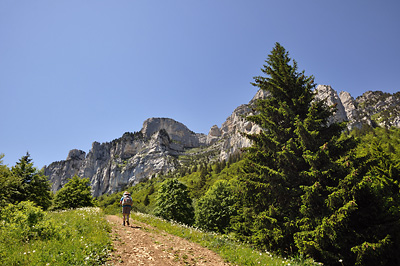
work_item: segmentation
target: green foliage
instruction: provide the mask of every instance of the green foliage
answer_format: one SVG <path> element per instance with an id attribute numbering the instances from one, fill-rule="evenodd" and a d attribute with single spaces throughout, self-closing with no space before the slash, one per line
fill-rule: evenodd
<path id="1" fill-rule="evenodd" d="M 5 206 L 9 203 L 14 203 L 14 201 L 13 196 L 17 194 L 18 192 L 18 188 L 20 185 L 20 179 L 13 175 L 10 170 L 5 164 L 4 166 L 2 159 L 5 156 L 2 154 L 0 154 L 0 208 L 6 207 Z"/>
<path id="2" fill-rule="evenodd" d="M 343 153 L 337 144 L 337 136 L 343 128 L 343 125 L 334 124 L 328 125 L 328 120 L 334 109 L 324 107 L 324 102 L 314 101 L 314 94 L 311 90 L 314 88 L 313 77 L 306 77 L 303 72 L 297 72 L 297 65 L 295 61 L 290 65 L 291 60 L 283 47 L 277 43 L 262 70 L 268 77 L 255 77 L 254 85 L 270 93 L 270 97 L 257 101 L 256 108 L 257 114 L 247 118 L 264 129 L 260 134 L 246 135 L 254 143 L 248 150 L 240 178 L 242 202 L 238 202 L 242 209 L 242 213 L 237 217 L 235 226 L 238 236 L 251 241 L 262 248 L 276 250 L 282 253 L 292 252 L 296 250 L 293 239 L 293 234 L 299 230 L 297 221 L 305 214 L 314 220 L 320 219 L 325 212 L 319 197 L 332 178 L 329 174 L 337 168 L 331 157 L 336 158 Z M 312 186 L 323 187 L 322 191 L 314 192 L 318 195 L 311 195 L 303 200 L 309 200 L 305 208 L 301 208 L 302 203 L 299 199 L 307 191 L 313 191 Z"/>
<path id="3" fill-rule="evenodd" d="M 44 176 L 43 172 L 36 169 L 33 165 L 32 159 L 30 157 L 29 152 L 19 160 L 19 161 L 11 170 L 10 175 L 8 175 L 7 188 L 8 191 L 4 192 L 9 195 L 9 202 L 13 203 L 30 200 L 45 209 L 49 208 L 51 204 L 52 195 L 50 191 L 50 184 L 48 181 L 46 176 Z"/>
<path id="4" fill-rule="evenodd" d="M 103 217 L 103 213 L 97 208 L 91 208 L 77 209 L 73 211 L 68 211 L 48 213 L 43 211 L 40 207 L 36 207 L 33 202 L 21 202 L 17 205 L 9 205 L 0 211 L 0 265 L 103 265 L 108 260 L 111 249 L 111 241 L 109 236 L 110 228 L 108 224 Z"/>
<path id="5" fill-rule="evenodd" d="M 349 193 L 357 186 L 353 171 L 347 166 L 349 160 L 342 160 L 357 144 L 351 136 L 340 136 L 346 125 L 342 124 L 329 123 L 329 119 L 334 111 L 334 107 L 327 107 L 324 101 L 315 101 L 312 89 L 314 88 L 313 77 L 305 77 L 304 72 L 298 73 L 296 62 L 289 64 L 291 60 L 283 47 L 277 43 L 262 71 L 270 77 L 256 77 L 254 85 L 270 93 L 270 97 L 257 103 L 255 115 L 248 117 L 249 120 L 261 126 L 264 130 L 258 134 L 246 135 L 254 142 L 248 151 L 239 181 L 241 182 L 240 191 L 243 199 L 238 203 L 242 208 L 241 213 L 235 219 L 235 232 L 242 239 L 251 241 L 259 247 L 277 251 L 283 254 L 299 251 L 303 255 L 312 256 L 318 260 L 332 265 L 342 259 L 348 263 L 354 262 L 354 255 L 350 249 L 356 244 L 356 240 L 346 237 L 348 232 L 339 230 L 343 228 L 358 227 L 349 220 L 359 204 Z"/>
<path id="6" fill-rule="evenodd" d="M 270 252 L 257 250 L 249 245 L 235 241 L 231 236 L 218 234 L 213 232 L 205 232 L 196 228 L 179 223 L 166 221 L 152 215 L 139 213 L 132 213 L 132 219 L 134 219 L 148 224 L 158 229 L 152 229 L 156 232 L 160 230 L 180 237 L 201 245 L 216 252 L 218 254 L 225 260 L 233 265 L 252 266 L 256 265 L 265 266 L 309 266 L 320 265 L 312 260 L 299 257 L 295 258 L 283 258 Z"/>
<path id="7" fill-rule="evenodd" d="M 331 194 L 326 198 L 326 202 L 330 209 L 329 214 L 312 230 L 306 230 L 297 234 L 295 240 L 299 247 L 301 252 L 311 255 L 315 258 L 320 258 L 332 264 L 341 259 L 344 265 L 399 265 L 400 257 L 398 253 L 400 240 L 400 211 L 399 178 L 400 168 L 390 158 L 379 145 L 375 145 L 366 157 L 353 157 L 343 158 L 342 162 L 351 172 L 340 180 L 338 186 L 331 189 Z"/>
<path id="8" fill-rule="evenodd" d="M 121 193 L 117 193 L 109 195 L 110 194 L 105 194 L 101 196 L 96 199 L 96 205 L 100 207 L 106 214 L 111 215 L 115 215 L 121 213 L 121 209 L 120 200 L 122 196 L 122 191 Z"/>
<path id="9" fill-rule="evenodd" d="M 341 133 L 344 129 L 344 124 L 327 123 L 335 108 L 326 106 L 323 101 L 314 101 L 312 77 L 306 77 L 303 72 L 298 74 L 296 62 L 289 66 L 291 60 L 282 46 L 276 44 L 262 71 L 270 77 L 256 77 L 254 85 L 270 93 L 270 97 L 257 103 L 255 115 L 247 118 L 265 130 L 258 134 L 247 135 L 253 142 L 246 156 L 240 179 L 239 193 L 242 199 L 237 204 L 241 209 L 234 222 L 235 233 L 241 239 L 250 241 L 260 248 L 278 251 L 283 254 L 297 252 L 305 256 L 310 256 L 329 265 L 397 265 L 399 261 L 399 227 L 400 207 L 399 194 L 399 161 L 393 156 L 389 156 L 380 145 L 380 141 L 367 141 L 363 149 L 356 149 L 357 143 L 353 137 Z M 392 153 L 396 152 L 397 142 L 393 141 L 384 148 Z M 368 130 L 364 130 L 365 138 L 370 137 Z"/>
<path id="10" fill-rule="evenodd" d="M 156 206 L 154 214 L 165 219 L 180 222 L 191 225 L 194 220 L 194 209 L 192 205 L 192 201 L 188 194 L 187 188 L 184 184 L 180 182 L 175 178 L 171 179 L 168 179 L 162 183 L 159 189 L 157 197 Z"/>
<path id="11" fill-rule="evenodd" d="M 26 242 L 31 240 L 38 239 L 43 240 L 48 239 L 57 235 L 55 225 L 48 221 L 46 214 L 41 208 L 36 206 L 32 201 L 21 201 L 17 205 L 9 204 L 0 211 L 0 221 L 2 221 L 1 228 L 3 241 L 10 244 L 14 241 Z"/>
<path id="12" fill-rule="evenodd" d="M 94 204 L 90 189 L 89 182 L 89 178 L 80 178 L 76 175 L 70 179 L 56 194 L 54 200 L 54 204 L 53 209 L 67 209 L 74 208 L 87 207 L 94 206 Z"/>
<path id="13" fill-rule="evenodd" d="M 360 142 L 357 148 L 357 154 L 361 156 L 369 154 L 378 144 L 387 155 L 397 162 L 400 162 L 400 128 L 393 128 L 389 129 L 377 127 L 378 128 L 363 131 L 364 134 L 358 134 L 358 131 L 353 131 L 350 133 L 356 135 L 360 138 Z"/>
<path id="14" fill-rule="evenodd" d="M 195 211 L 195 225 L 201 228 L 209 231 L 213 231 L 217 232 L 222 233 L 226 231 L 230 225 L 231 218 L 235 213 L 234 207 L 235 199 L 233 194 L 233 190 L 229 182 L 222 180 L 215 182 L 215 183 L 197 203 Z"/>

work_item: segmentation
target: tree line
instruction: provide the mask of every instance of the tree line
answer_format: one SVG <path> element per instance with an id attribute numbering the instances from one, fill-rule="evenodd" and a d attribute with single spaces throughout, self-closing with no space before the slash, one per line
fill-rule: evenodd
<path id="1" fill-rule="evenodd" d="M 83 207 L 94 206 L 95 202 L 91 194 L 88 178 L 80 178 L 76 175 L 67 182 L 57 193 L 53 194 L 50 189 L 51 185 L 46 175 L 44 175 L 43 170 L 38 170 L 34 165 L 29 153 L 21 157 L 15 166 L 9 167 L 3 164 L 2 158 L 4 158 L 3 154 L 0 155 L 0 208 L 4 208 L 10 204 L 17 204 L 26 201 L 33 202 L 36 206 L 40 207 L 44 210 L 49 210 L 66 209 Z"/>

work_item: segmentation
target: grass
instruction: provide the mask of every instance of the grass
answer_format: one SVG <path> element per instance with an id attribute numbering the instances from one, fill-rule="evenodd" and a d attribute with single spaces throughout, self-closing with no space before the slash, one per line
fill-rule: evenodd
<path id="1" fill-rule="evenodd" d="M 251 246 L 235 241 L 228 236 L 209 232 L 205 232 L 196 228 L 173 222 L 167 221 L 151 215 L 139 213 L 132 213 L 132 219 L 148 224 L 158 229 L 166 232 L 186 239 L 192 242 L 197 243 L 204 247 L 208 248 L 214 251 L 227 261 L 234 265 L 247 266 L 254 266 L 258 265 L 263 266 L 304 266 L 319 265 L 319 264 L 309 259 L 295 258 L 283 258 L 275 255 L 267 251 L 258 251 L 252 248 Z"/>
<path id="2" fill-rule="evenodd" d="M 35 206 L 30 202 L 22 202 L 17 205 L 10 205 L 0 211 L 0 265 L 106 265 L 112 250 L 111 234 L 111 227 L 105 219 L 103 211 L 99 208 L 83 208 L 72 210 L 56 212 L 45 212 Z M 235 241 L 227 235 L 220 235 L 173 222 L 167 221 L 151 215 L 133 212 L 131 218 L 150 225 L 161 233 L 166 232 L 186 239 L 192 242 L 197 243 L 216 252 L 223 258 L 234 265 L 249 266 L 259 265 L 264 266 L 302 266 L 317 265 L 314 261 L 289 258 L 284 258 L 274 255 L 267 251 L 257 251 L 250 246 Z"/>
<path id="3" fill-rule="evenodd" d="M 101 265 L 105 264 L 109 257 L 112 247 L 109 233 L 111 229 L 100 208 L 86 208 L 57 212 L 44 212 L 34 206 L 22 207 L 19 204 L 2 211 L 2 216 L 0 220 L 0 265 Z"/>

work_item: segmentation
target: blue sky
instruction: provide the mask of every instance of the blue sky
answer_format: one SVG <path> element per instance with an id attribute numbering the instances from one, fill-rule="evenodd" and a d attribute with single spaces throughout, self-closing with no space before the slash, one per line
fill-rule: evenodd
<path id="1" fill-rule="evenodd" d="M 249 101 L 257 91 L 251 84 L 253 77 L 261 74 L 260 68 L 277 41 L 288 50 L 290 55 L 308 75 L 314 75 L 318 84 L 330 85 L 337 91 L 349 91 L 354 98 L 369 90 L 379 90 L 391 93 L 399 91 L 400 48 L 400 2 L 396 0 L 378 1 L 355 0 L 349 1 L 294 0 L 290 1 L 224 0 L 181 1 L 149 0 L 34 0 L 0 0 L 0 110 L 1 114 L 0 141 L 0 153 L 5 154 L 3 162 L 11 167 L 29 150 L 35 165 L 40 168 L 54 161 L 65 160 L 70 149 L 90 150 L 93 141 L 107 142 L 120 137 L 125 132 L 140 131 L 144 120 L 151 117 L 170 117 L 182 123 L 195 132 L 207 134 L 212 125 L 220 126 L 236 107 Z"/>

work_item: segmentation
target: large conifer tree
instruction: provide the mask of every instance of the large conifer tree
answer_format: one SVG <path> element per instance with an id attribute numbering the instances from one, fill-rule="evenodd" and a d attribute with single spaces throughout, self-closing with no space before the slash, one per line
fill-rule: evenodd
<path id="1" fill-rule="evenodd" d="M 254 85 L 267 92 L 270 96 L 257 102 L 254 115 L 247 118 L 262 128 L 261 133 L 247 135 L 253 142 L 246 155 L 244 167 L 239 178 L 241 192 L 240 213 L 235 219 L 234 228 L 238 236 L 252 242 L 260 248 L 278 251 L 283 254 L 297 252 L 312 257 L 329 265 L 398 265 L 400 258 L 399 252 L 400 226 L 399 165 L 392 162 L 379 150 L 365 156 L 356 156 L 355 149 L 357 143 L 353 138 L 342 134 L 346 123 L 329 123 L 329 119 L 335 110 L 333 106 L 328 108 L 324 101 L 314 100 L 314 84 L 312 76 L 308 77 L 302 72 L 298 72 L 296 61 L 292 63 L 285 49 L 278 42 L 269 56 L 262 70 L 268 77 L 255 77 Z"/>
<path id="2" fill-rule="evenodd" d="M 285 49 L 278 42 L 269 56 L 262 70 L 268 77 L 257 76 L 253 84 L 268 93 L 268 97 L 257 102 L 254 115 L 247 119 L 259 125 L 263 130 L 258 134 L 247 135 L 253 142 L 247 153 L 245 166 L 240 179 L 242 183 L 242 214 L 236 218 L 235 229 L 240 236 L 244 236 L 260 247 L 290 253 L 297 249 L 294 242 L 294 233 L 314 225 L 326 213 L 322 194 L 327 194 L 325 187 L 334 185 L 335 181 L 332 174 L 340 170 L 334 161 L 348 149 L 346 141 L 339 141 L 339 136 L 345 125 L 341 124 L 329 124 L 328 120 L 334 111 L 333 107 L 327 108 L 323 101 L 314 101 L 314 79 L 297 70 L 297 63 L 291 60 Z"/>

